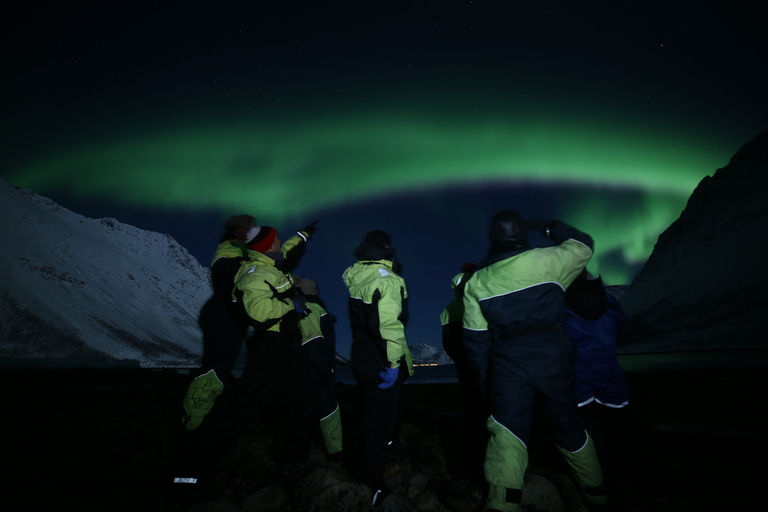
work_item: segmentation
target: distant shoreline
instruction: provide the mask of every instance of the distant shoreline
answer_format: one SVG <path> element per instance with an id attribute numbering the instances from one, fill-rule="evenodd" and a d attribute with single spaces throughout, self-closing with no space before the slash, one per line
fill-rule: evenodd
<path id="1" fill-rule="evenodd" d="M 701 369 L 752 368 L 768 367 L 768 347 L 758 349 L 718 350 L 691 352 L 665 352 L 638 354 L 622 354 L 618 356 L 619 362 L 626 373 L 639 373 Z M 143 366 L 137 360 L 96 360 L 72 358 L 22 358 L 0 357 L 0 370 L 67 370 L 90 369 L 131 369 L 175 371 L 181 374 L 187 374 L 195 368 L 183 367 L 165 367 Z M 417 366 L 415 375 L 406 382 L 410 383 L 451 383 L 457 381 L 454 365 Z M 337 382 L 351 384 L 355 383 L 351 370 L 348 366 L 337 366 L 336 370 Z M 238 377 L 242 370 L 236 369 L 234 373 Z"/>

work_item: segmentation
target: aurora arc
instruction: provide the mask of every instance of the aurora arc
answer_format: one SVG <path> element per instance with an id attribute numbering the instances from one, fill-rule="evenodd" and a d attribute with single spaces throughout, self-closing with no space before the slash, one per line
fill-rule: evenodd
<path id="1" fill-rule="evenodd" d="M 134 136 L 86 145 L 32 160 L 12 171 L 8 181 L 44 194 L 48 188 L 63 189 L 80 198 L 105 197 L 131 205 L 176 208 L 207 208 L 227 214 L 236 210 L 249 211 L 256 199 L 262 213 L 277 222 L 344 203 L 422 188 L 443 187 L 467 183 L 561 184 L 585 188 L 578 201 L 563 207 L 571 221 L 591 233 L 603 251 L 620 250 L 628 263 L 646 260 L 658 235 L 677 217 L 698 182 L 729 154 L 731 150 L 655 129 L 623 129 L 600 120 L 570 124 L 541 118 L 515 121 L 496 119 L 473 122 L 449 122 L 424 116 L 390 113 L 385 115 L 336 118 L 296 118 L 296 122 L 273 125 L 209 122 L 194 128 L 137 132 Z M 633 210 L 620 214 L 602 210 L 602 194 L 613 189 L 640 190 L 645 200 Z"/>

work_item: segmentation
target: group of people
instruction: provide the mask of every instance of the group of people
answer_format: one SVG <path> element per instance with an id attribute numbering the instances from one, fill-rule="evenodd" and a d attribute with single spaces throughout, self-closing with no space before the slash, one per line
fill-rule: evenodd
<path id="1" fill-rule="evenodd" d="M 183 402 L 185 412 L 182 422 L 189 436 L 174 468 L 176 483 L 202 483 L 213 475 L 216 465 L 233 447 L 238 435 L 259 417 L 272 417 L 277 410 L 287 411 L 285 434 L 289 439 L 280 455 L 279 464 L 298 465 L 307 464 L 313 431 L 319 420 L 331 455 L 341 451 L 341 422 L 332 381 L 334 361 L 331 335 L 326 339 L 322 334 L 323 319 L 328 314 L 316 294 L 315 283 L 292 274 L 305 251 L 307 242 L 316 231 L 316 223 L 311 224 L 283 242 L 274 227 L 257 225 L 256 219 L 248 214 L 230 217 L 211 265 L 211 274 L 214 293 L 201 310 L 199 322 L 203 335 L 203 355 L 199 371 L 187 389 Z M 231 375 L 244 342 L 247 349 L 247 357 L 241 380 L 234 386 Z M 320 422 L 320 410 L 325 413 Z"/>
<path id="2" fill-rule="evenodd" d="M 199 322 L 203 335 L 202 363 L 183 397 L 184 414 L 181 422 L 188 435 L 174 465 L 174 484 L 203 484 L 211 478 L 217 465 L 233 447 L 237 437 L 259 417 L 270 417 L 280 411 L 284 414 L 284 438 L 277 462 L 281 467 L 310 468 L 309 454 L 315 427 L 320 426 L 328 458 L 341 463 L 343 447 L 340 409 L 336 396 L 334 370 L 336 359 L 333 318 L 318 295 L 317 282 L 294 274 L 309 241 L 318 228 L 314 222 L 282 243 L 275 228 L 258 225 L 253 215 L 231 216 L 211 264 L 213 294 L 200 311 Z M 405 336 L 407 290 L 403 279 L 398 274 L 393 259 L 395 252 L 386 233 L 372 230 L 355 251 L 359 261 L 344 272 L 344 279 L 350 291 L 350 315 L 354 340 L 351 361 L 361 392 L 361 446 L 359 452 L 359 479 L 372 488 L 374 504 L 388 492 L 384 478 L 388 448 L 395 435 L 399 389 L 414 370 Z M 248 348 L 245 366 L 236 386 L 232 374 L 243 344 Z"/>
<path id="3" fill-rule="evenodd" d="M 485 511 L 519 511 L 527 463 L 534 397 L 540 395 L 559 448 L 588 503 L 601 507 L 607 500 L 594 439 L 588 434 L 581 408 L 593 403 L 619 409 L 627 405 L 628 391 L 623 373 L 615 360 L 615 345 L 592 337 L 594 322 L 609 319 L 608 331 L 621 329 L 621 309 L 586 270 L 594 248 L 592 237 L 558 220 L 524 220 L 516 211 L 497 212 L 490 223 L 488 256 L 478 264 L 466 264 L 452 282 L 456 297 L 441 315 L 444 347 L 455 363 L 467 406 L 467 463 L 481 471 L 488 485 Z M 275 228 L 259 225 L 251 215 L 230 217 L 211 266 L 214 293 L 199 314 L 204 340 L 202 363 L 184 398 L 184 426 L 190 434 L 174 481 L 187 483 L 208 477 L 252 418 L 271 414 L 275 404 L 288 405 L 285 432 L 290 441 L 283 447 L 278 464 L 307 466 L 312 434 L 319 423 L 328 456 L 339 456 L 343 449 L 339 408 L 335 397 L 333 319 L 317 295 L 317 283 L 293 274 L 317 225 L 313 223 L 282 243 Z M 355 250 L 356 262 L 342 274 L 349 293 L 349 312 L 352 335 L 351 366 L 360 391 L 360 441 L 358 478 L 372 489 L 374 507 L 390 492 L 384 478 L 389 446 L 396 435 L 399 394 L 405 380 L 415 372 L 405 334 L 408 292 L 397 265 L 390 235 L 382 231 L 370 231 Z M 240 382 L 232 387 L 230 377 L 243 342 L 247 347 L 247 359 Z M 533 248 L 528 240 L 528 230 L 538 230 L 551 240 L 551 245 Z"/>

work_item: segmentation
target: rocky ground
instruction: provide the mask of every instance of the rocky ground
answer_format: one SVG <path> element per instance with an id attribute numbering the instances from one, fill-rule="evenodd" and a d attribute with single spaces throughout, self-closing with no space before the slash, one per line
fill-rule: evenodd
<path id="1" fill-rule="evenodd" d="M 312 454 L 315 467 L 302 471 L 275 467 L 271 453 L 281 425 L 260 423 L 239 439 L 238 448 L 221 466 L 210 494 L 181 496 L 166 484 L 180 417 L 180 400 L 190 377 L 168 370 L 5 370 L 0 374 L 6 393 L 3 420 L 6 444 L 3 458 L 5 502 L 18 504 L 14 510 L 141 511 L 282 511 L 369 510 L 370 490 L 355 480 L 351 454 L 343 463 L 326 459 L 319 436 Z M 633 391 L 632 405 L 643 423 L 653 467 L 642 466 L 639 473 L 661 475 L 664 489 L 645 487 L 638 479 L 617 487 L 625 502 L 623 510 L 669 512 L 712 510 L 735 511 L 764 510 L 762 491 L 766 453 L 762 414 L 765 386 L 759 369 L 741 370 L 709 370 L 629 375 Z M 389 469 L 389 483 L 394 491 L 382 506 L 385 511 L 468 512 L 482 508 L 482 487 L 465 469 L 461 455 L 461 405 L 456 384 L 415 384 L 406 386 L 402 428 Z M 554 450 L 545 422 L 537 415 L 524 497 L 526 511 L 568 511 L 585 510 L 563 463 Z M 346 447 L 353 448 L 357 437 L 357 399 L 355 387 L 339 384 Z M 634 461 L 617 459 L 616 468 L 633 468 Z"/>

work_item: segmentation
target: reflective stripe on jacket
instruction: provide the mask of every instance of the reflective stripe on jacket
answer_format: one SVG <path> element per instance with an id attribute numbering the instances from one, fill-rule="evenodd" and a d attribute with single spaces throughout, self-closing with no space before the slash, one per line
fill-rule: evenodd
<path id="1" fill-rule="evenodd" d="M 464 293 L 464 316 L 463 323 L 465 338 L 485 337 L 489 331 L 501 333 L 539 324 L 559 324 L 564 316 L 564 291 L 576 278 L 591 258 L 593 245 L 591 237 L 564 223 L 555 221 L 550 225 L 551 237 L 557 245 L 551 247 L 535 248 L 525 248 L 480 264 L 478 268 L 465 284 Z"/>
<path id="2" fill-rule="evenodd" d="M 248 316 L 258 324 L 266 326 L 269 331 L 280 332 L 280 320 L 287 314 L 295 310 L 295 306 L 289 298 L 293 290 L 293 283 L 291 275 L 278 269 L 275 265 L 275 260 L 260 252 L 248 250 L 250 260 L 242 263 L 236 276 L 232 296 L 233 301 L 240 300 Z M 284 254 L 300 243 L 304 243 L 304 237 L 294 236 L 284 243 L 281 248 Z"/>

